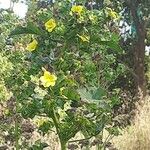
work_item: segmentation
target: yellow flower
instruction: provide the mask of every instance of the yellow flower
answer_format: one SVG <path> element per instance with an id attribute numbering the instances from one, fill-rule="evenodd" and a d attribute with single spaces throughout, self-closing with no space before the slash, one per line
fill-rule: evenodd
<path id="1" fill-rule="evenodd" d="M 56 26 L 56 21 L 53 19 L 51 19 L 45 23 L 45 27 L 48 32 L 52 32 Z"/>
<path id="2" fill-rule="evenodd" d="M 79 15 L 80 15 L 83 10 L 83 6 L 79 5 L 78 6 L 74 5 L 73 5 L 71 9 L 71 12 L 75 13 Z"/>
<path id="3" fill-rule="evenodd" d="M 26 49 L 31 52 L 35 50 L 38 44 L 38 43 L 35 39 L 30 43 L 28 44 Z"/>
<path id="4" fill-rule="evenodd" d="M 111 18 L 116 20 L 120 18 L 119 17 L 118 13 L 114 11 L 110 8 L 107 7 L 106 9 L 108 13 L 108 14 Z"/>
<path id="5" fill-rule="evenodd" d="M 56 82 L 57 78 L 54 74 L 52 74 L 49 72 L 45 70 L 44 69 L 44 74 L 45 75 L 41 76 L 40 80 L 43 86 L 46 87 L 54 86 Z"/>
<path id="6" fill-rule="evenodd" d="M 76 35 L 84 42 L 89 42 L 90 38 L 90 36 L 86 35 Z"/>

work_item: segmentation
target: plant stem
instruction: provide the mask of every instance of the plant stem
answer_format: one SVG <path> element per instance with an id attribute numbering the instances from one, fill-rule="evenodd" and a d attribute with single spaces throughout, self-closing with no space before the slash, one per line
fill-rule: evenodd
<path id="1" fill-rule="evenodd" d="M 18 139 L 19 141 L 18 128 L 18 122 L 16 118 L 15 125 L 15 144 L 16 150 L 19 150 L 19 144 Z"/>
<path id="2" fill-rule="evenodd" d="M 15 146 L 16 150 L 19 150 L 19 129 L 18 116 L 18 106 L 19 104 L 17 98 L 16 101 L 16 107 L 15 120 Z"/>
<path id="3" fill-rule="evenodd" d="M 59 122 L 55 113 L 54 107 L 53 109 L 53 113 L 52 118 L 57 132 L 60 142 L 61 146 L 61 150 L 66 150 L 66 142 L 64 142 L 64 139 L 63 141 L 60 134 L 59 123 Z"/>
<path id="4" fill-rule="evenodd" d="M 67 146 L 66 148 L 66 143 L 62 142 L 61 143 L 61 150 L 66 150 Z"/>

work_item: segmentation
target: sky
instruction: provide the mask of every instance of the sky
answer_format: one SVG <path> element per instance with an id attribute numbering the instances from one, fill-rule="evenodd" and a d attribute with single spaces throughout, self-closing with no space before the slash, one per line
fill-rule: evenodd
<path id="1" fill-rule="evenodd" d="M 14 8 L 14 13 L 21 18 L 24 18 L 27 11 L 27 5 L 24 4 L 20 2 L 19 3 L 15 3 Z M 10 2 L 10 0 L 0 0 L 0 8 L 5 8 L 5 9 L 9 8 Z"/>

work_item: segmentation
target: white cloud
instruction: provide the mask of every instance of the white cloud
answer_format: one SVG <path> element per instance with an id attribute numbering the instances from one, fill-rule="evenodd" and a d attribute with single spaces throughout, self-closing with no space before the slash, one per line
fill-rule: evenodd
<path id="1" fill-rule="evenodd" d="M 24 18 L 27 11 L 27 5 L 24 4 L 20 2 L 19 3 L 15 3 L 14 8 L 15 9 L 13 9 L 15 14 L 19 16 L 20 18 Z M 10 7 L 10 0 L 0 0 L 0 8 L 2 8 L 6 9 Z"/>

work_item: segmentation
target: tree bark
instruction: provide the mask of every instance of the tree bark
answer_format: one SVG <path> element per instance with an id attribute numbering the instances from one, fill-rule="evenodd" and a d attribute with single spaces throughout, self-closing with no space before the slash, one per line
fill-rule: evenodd
<path id="1" fill-rule="evenodd" d="M 135 79 L 136 93 L 140 100 L 146 96 L 146 87 L 145 70 L 144 66 L 145 52 L 145 44 L 146 32 L 144 20 L 138 14 L 139 3 L 138 0 L 131 0 L 130 3 L 131 17 L 132 15 L 134 26 L 135 24 L 136 31 L 136 35 L 135 40 L 134 38 L 132 45 L 133 43 L 133 51 L 134 69 L 136 75 Z"/>

